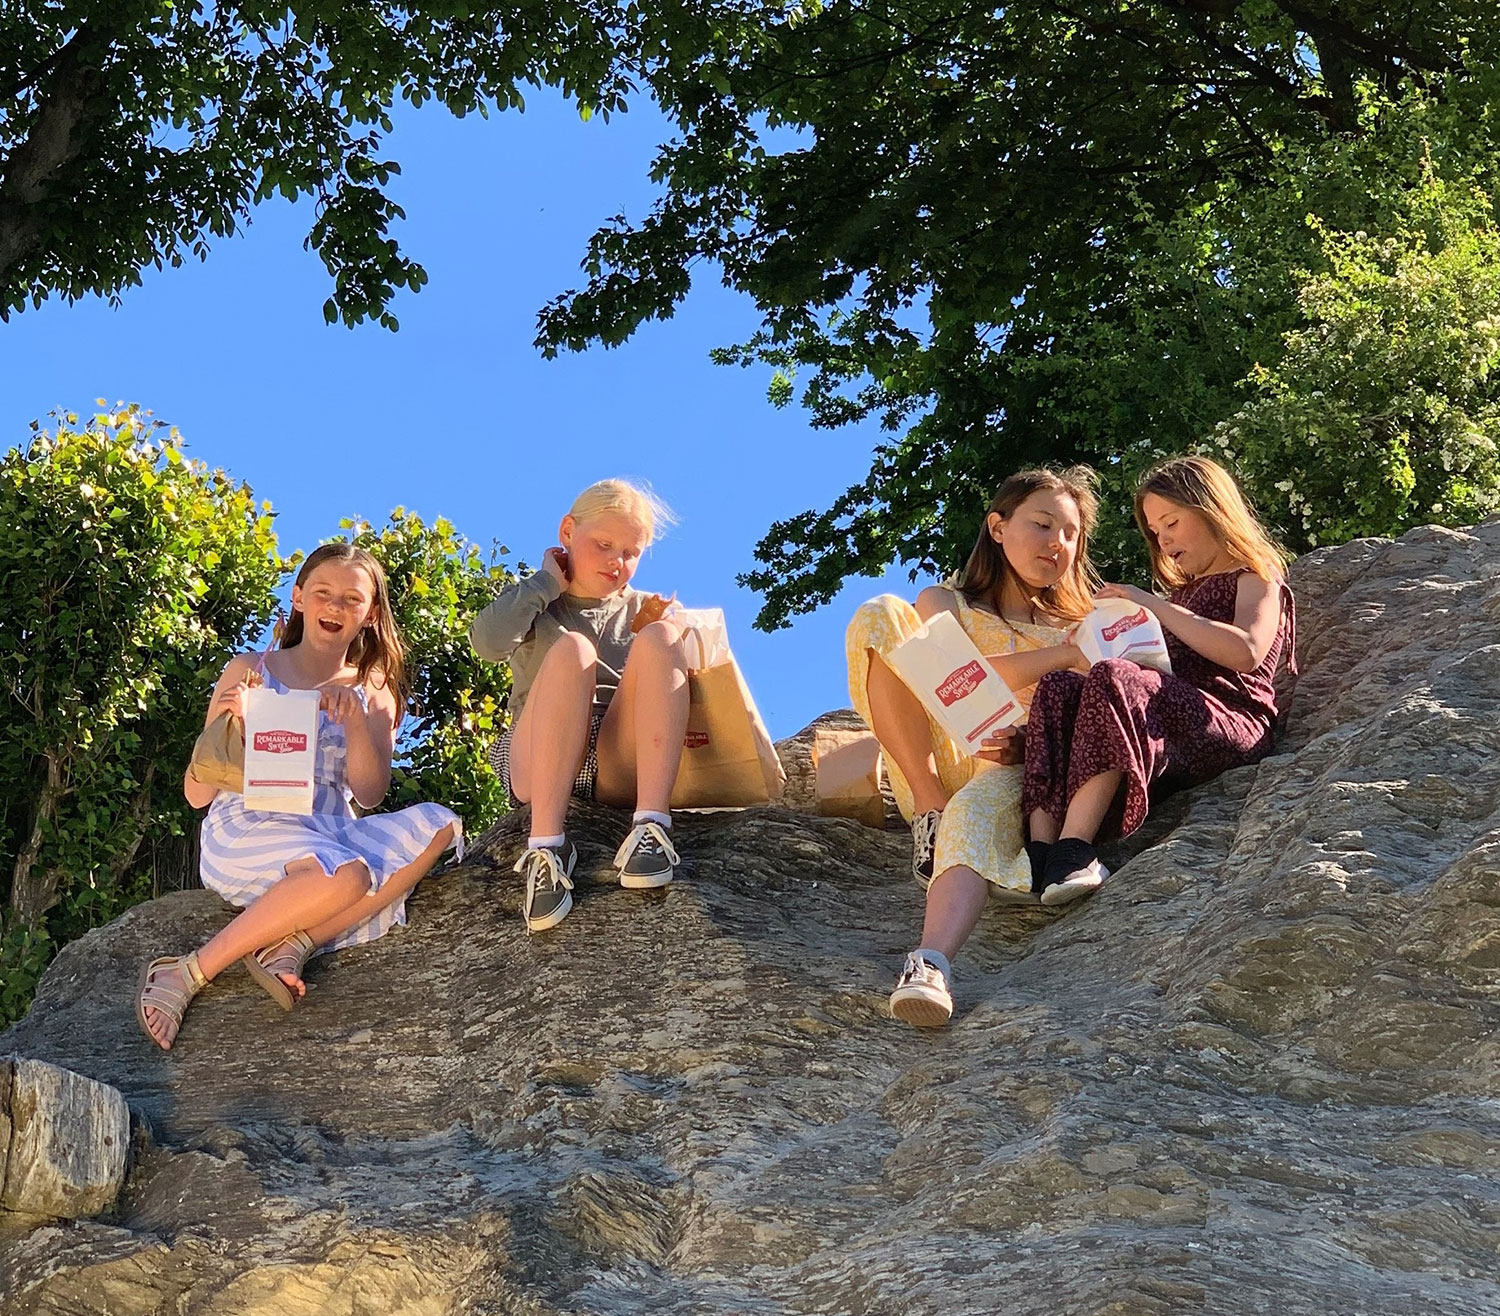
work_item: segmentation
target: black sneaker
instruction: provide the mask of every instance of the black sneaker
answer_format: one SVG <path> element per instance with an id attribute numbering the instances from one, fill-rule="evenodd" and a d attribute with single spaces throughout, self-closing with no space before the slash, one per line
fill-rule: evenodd
<path id="1" fill-rule="evenodd" d="M 619 872 L 620 885 L 625 888 L 644 889 L 662 887 L 672 882 L 679 857 L 672 844 L 667 829 L 655 822 L 636 823 L 617 851 L 614 862 Z"/>
<path id="2" fill-rule="evenodd" d="M 913 846 L 912 871 L 916 882 L 925 890 L 930 887 L 934 877 L 934 864 L 935 846 L 939 824 L 942 816 L 941 810 L 915 814 L 911 823 Z"/>
<path id="3" fill-rule="evenodd" d="M 528 930 L 533 932 L 553 928 L 566 917 L 572 908 L 572 876 L 578 857 L 576 848 L 570 840 L 559 846 L 548 846 L 527 849 L 516 864 L 513 871 L 526 873 L 527 886 L 523 908 L 523 917 Z"/>
<path id="4" fill-rule="evenodd" d="M 1040 898 L 1044 905 L 1063 904 L 1087 895 L 1098 889 L 1110 872 L 1099 860 L 1092 844 L 1075 838 L 1066 838 L 1053 844 L 1047 858 Z"/>

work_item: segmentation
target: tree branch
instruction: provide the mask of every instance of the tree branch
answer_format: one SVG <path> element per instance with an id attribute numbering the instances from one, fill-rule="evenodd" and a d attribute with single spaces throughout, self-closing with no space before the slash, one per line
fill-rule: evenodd
<path id="1" fill-rule="evenodd" d="M 34 250 L 40 240 L 42 211 L 55 175 L 77 157 L 81 146 L 78 128 L 87 117 L 89 104 L 101 81 L 100 70 L 86 66 L 90 36 L 85 26 L 79 28 L 55 57 L 49 88 L 40 100 L 36 116 L 25 139 L 11 151 L 0 177 L 0 286 L 6 283 L 12 270 Z"/>

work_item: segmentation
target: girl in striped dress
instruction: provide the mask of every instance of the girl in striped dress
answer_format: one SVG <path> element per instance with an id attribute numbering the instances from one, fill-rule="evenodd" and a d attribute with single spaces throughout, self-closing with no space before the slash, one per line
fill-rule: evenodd
<path id="1" fill-rule="evenodd" d="M 314 551 L 302 565 L 292 591 L 293 614 L 280 648 L 263 656 L 237 655 L 222 673 L 207 711 L 206 724 L 227 711 L 243 721 L 245 692 L 258 669 L 270 690 L 318 690 L 320 697 L 314 812 L 308 816 L 248 810 L 240 794 L 214 790 L 186 775 L 183 788 L 190 805 L 209 808 L 201 838 L 203 884 L 244 911 L 203 946 L 186 956 L 154 959 L 142 972 L 137 1002 L 138 1021 L 155 1044 L 170 1049 L 184 1010 L 199 990 L 238 959 L 285 1010 L 306 992 L 301 973 L 308 957 L 318 951 L 370 942 L 405 919 L 404 899 L 451 846 L 462 852 L 462 821 L 442 805 L 422 803 L 391 814 L 356 816 L 354 803 L 367 810 L 379 805 L 390 784 L 394 737 L 408 693 L 401 640 L 391 611 L 383 568 L 371 554 L 347 544 L 327 544 Z"/>

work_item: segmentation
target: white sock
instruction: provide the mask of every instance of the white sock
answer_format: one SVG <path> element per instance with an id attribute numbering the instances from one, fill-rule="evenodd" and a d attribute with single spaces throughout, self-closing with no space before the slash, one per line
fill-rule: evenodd
<path id="1" fill-rule="evenodd" d="M 670 829 L 672 822 L 670 814 L 646 810 L 635 810 L 633 817 L 633 825 L 639 825 L 649 822 L 653 822 L 665 828 Z"/>
<path id="2" fill-rule="evenodd" d="M 560 847 L 566 840 L 565 833 L 554 836 L 537 836 L 533 835 L 528 837 L 527 848 L 532 849 L 547 847 Z"/>

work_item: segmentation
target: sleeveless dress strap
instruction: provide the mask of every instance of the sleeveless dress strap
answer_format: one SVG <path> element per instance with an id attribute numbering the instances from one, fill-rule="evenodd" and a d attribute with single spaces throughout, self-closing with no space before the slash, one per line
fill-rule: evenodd
<path id="1" fill-rule="evenodd" d="M 1294 676 L 1299 675 L 1299 669 L 1296 650 L 1296 611 L 1295 598 L 1287 581 L 1283 576 L 1280 582 L 1280 594 L 1283 610 L 1286 620 L 1286 647 L 1284 655 L 1285 664 L 1289 673 Z"/>

